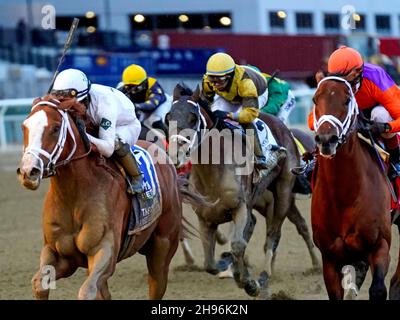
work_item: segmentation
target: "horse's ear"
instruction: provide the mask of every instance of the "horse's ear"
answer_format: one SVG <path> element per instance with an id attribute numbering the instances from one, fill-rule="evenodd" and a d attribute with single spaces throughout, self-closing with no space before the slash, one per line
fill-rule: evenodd
<path id="1" fill-rule="evenodd" d="M 174 88 L 173 95 L 173 101 L 175 101 L 179 100 L 179 99 L 181 96 L 181 89 L 182 89 L 180 85 L 179 84 Z"/>
<path id="2" fill-rule="evenodd" d="M 194 92 L 191 97 L 193 101 L 197 103 L 199 101 L 200 97 L 200 88 L 198 84 Z"/>
<path id="3" fill-rule="evenodd" d="M 315 77 L 317 84 L 325 77 L 325 75 L 322 71 L 318 71 L 315 75 Z"/>
<path id="4" fill-rule="evenodd" d="M 168 112 L 165 117 L 165 121 L 164 121 L 166 126 L 169 127 L 169 124 L 171 116 L 170 112 Z"/>

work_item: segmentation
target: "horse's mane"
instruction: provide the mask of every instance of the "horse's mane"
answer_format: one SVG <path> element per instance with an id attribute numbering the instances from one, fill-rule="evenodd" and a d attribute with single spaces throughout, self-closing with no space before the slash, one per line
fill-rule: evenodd
<path id="1" fill-rule="evenodd" d="M 75 116 L 82 117 L 80 118 L 85 118 L 86 112 L 86 108 L 83 104 L 76 100 L 76 98 L 67 98 L 59 99 L 52 95 L 48 95 L 34 99 L 33 104 L 34 105 L 42 101 L 46 101 L 56 105 L 59 109 L 63 110 L 67 110 L 71 112 Z"/>

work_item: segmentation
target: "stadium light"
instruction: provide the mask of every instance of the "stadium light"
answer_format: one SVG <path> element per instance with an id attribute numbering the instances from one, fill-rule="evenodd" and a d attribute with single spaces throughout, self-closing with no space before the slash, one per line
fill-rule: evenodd
<path id="1" fill-rule="evenodd" d="M 95 17 L 96 14 L 92 11 L 87 11 L 85 15 L 85 16 L 87 19 L 91 19 Z"/>
<path id="2" fill-rule="evenodd" d="M 138 14 L 134 16 L 134 21 L 138 23 L 141 23 L 145 21 L 145 17 L 141 14 Z"/>
<path id="3" fill-rule="evenodd" d="M 361 16 L 359 14 L 355 13 L 353 13 L 353 19 L 356 21 L 361 21 Z"/>
<path id="4" fill-rule="evenodd" d="M 286 12 L 281 10 L 282 11 L 278 11 L 277 14 L 277 16 L 282 19 L 285 19 L 287 16 Z"/>
<path id="5" fill-rule="evenodd" d="M 219 20 L 222 25 L 227 26 L 231 25 L 231 19 L 228 17 L 224 16 L 219 19 L 221 20 Z"/>
<path id="6" fill-rule="evenodd" d="M 94 26 L 91 26 L 87 27 L 86 31 L 89 33 L 93 33 L 96 32 L 96 28 Z"/>
<path id="7" fill-rule="evenodd" d="M 187 16 L 188 15 L 182 14 L 177 18 L 183 23 L 184 23 L 188 21 L 189 21 L 189 17 Z"/>

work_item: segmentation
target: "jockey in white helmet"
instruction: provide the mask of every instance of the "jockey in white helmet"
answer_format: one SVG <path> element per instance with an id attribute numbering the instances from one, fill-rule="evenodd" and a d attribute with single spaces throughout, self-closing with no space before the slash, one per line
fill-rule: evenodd
<path id="1" fill-rule="evenodd" d="M 90 121 L 99 128 L 98 137 L 87 134 L 89 139 L 97 148 L 100 154 L 106 157 L 115 156 L 116 160 L 120 163 L 132 178 L 132 183 L 130 191 L 134 193 L 143 193 L 143 181 L 142 174 L 130 149 L 137 141 L 141 130 L 141 125 L 136 116 L 134 104 L 121 92 L 111 87 L 97 84 L 91 84 L 85 73 L 76 69 L 66 69 L 58 74 L 55 80 L 50 94 L 62 98 L 75 98 L 86 107 L 86 113 Z"/>

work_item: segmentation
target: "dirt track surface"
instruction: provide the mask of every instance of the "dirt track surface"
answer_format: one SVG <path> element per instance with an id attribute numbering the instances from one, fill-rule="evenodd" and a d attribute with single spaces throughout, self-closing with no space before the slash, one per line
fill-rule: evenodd
<path id="1" fill-rule="evenodd" d="M 38 267 L 40 250 L 42 246 L 41 213 L 43 199 L 49 185 L 47 180 L 34 192 L 26 190 L 18 183 L 15 172 L 18 161 L 18 153 L 0 155 L 0 299 L 33 299 L 30 281 Z M 276 272 L 270 284 L 270 291 L 278 298 L 309 299 L 314 300 L 327 299 L 322 274 L 310 272 L 311 262 L 304 242 L 290 222 L 286 220 L 283 227 L 281 242 L 278 249 L 278 256 L 276 264 Z M 219 279 L 202 271 L 180 271 L 175 269 L 183 264 L 184 260 L 181 247 L 177 252 L 172 261 L 168 286 L 164 299 L 177 300 L 192 299 L 190 300 L 217 299 L 242 300 L 251 299 L 243 290 L 238 288 L 232 279 Z M 117 264 L 116 272 L 109 281 L 112 299 L 147 299 L 146 265 L 144 256 L 138 254 Z M 251 273 L 257 277 L 265 261 L 262 249 L 265 237 L 265 223 L 262 217 L 257 214 L 257 223 L 254 235 L 248 246 L 247 253 L 252 266 Z M 57 281 L 57 288 L 50 293 L 50 299 L 76 299 L 78 291 L 86 276 L 86 270 L 80 268 L 72 277 Z M 394 227 L 391 252 L 392 260 L 389 273 L 386 279 L 388 285 L 397 261 L 399 240 L 397 231 Z M 191 239 L 190 243 L 195 254 L 197 267 L 202 267 L 203 256 L 200 239 Z M 298 205 L 310 228 L 310 199 L 297 200 Z M 360 299 L 367 299 L 371 278 L 369 274 L 360 294 Z M 197 226 L 197 219 L 190 208 L 185 207 L 185 215 Z M 227 246 L 217 247 L 217 254 L 227 249 Z"/>

